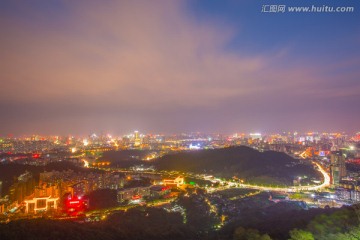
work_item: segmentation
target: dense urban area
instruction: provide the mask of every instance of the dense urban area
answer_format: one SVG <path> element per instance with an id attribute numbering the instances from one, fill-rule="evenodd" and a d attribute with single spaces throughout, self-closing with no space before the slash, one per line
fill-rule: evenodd
<path id="1" fill-rule="evenodd" d="M 349 135 L 343 133 L 285 132 L 276 134 L 240 133 L 229 135 L 196 133 L 167 135 L 157 134 L 145 134 L 135 131 L 130 134 L 118 137 L 107 134 L 92 134 L 85 137 L 65 136 L 30 136 L 18 137 L 8 136 L 0 139 L 0 236 L 20 239 L 28 234 L 39 234 L 28 230 L 11 231 L 12 227 L 20 228 L 25 221 L 27 228 L 38 228 L 38 224 L 48 224 L 50 229 L 58 227 L 58 221 L 68 224 L 69 229 L 78 228 L 79 234 L 89 227 L 101 233 L 112 222 L 125 237 L 126 230 L 138 232 L 135 239 L 144 237 L 158 239 L 171 237 L 181 239 L 185 237 L 191 239 L 289 239 L 309 239 L 319 236 L 340 239 L 336 234 L 342 234 L 345 239 L 356 239 L 359 232 L 357 225 L 360 214 L 360 154 L 360 133 Z M 52 239 L 65 237 L 60 233 Z M 337 225 L 337 231 L 327 231 Z M 295 238 L 304 235 L 311 238 Z M 159 233 L 161 225 L 165 232 Z M 111 231 L 107 236 L 112 239 Z"/>
<path id="2" fill-rule="evenodd" d="M 360 240 L 360 13 L 360 0 L 75 0 L 0 0 L 0 240 Z"/>

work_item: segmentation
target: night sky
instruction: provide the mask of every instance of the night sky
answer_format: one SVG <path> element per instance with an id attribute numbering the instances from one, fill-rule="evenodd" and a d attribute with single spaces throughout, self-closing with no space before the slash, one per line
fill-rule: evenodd
<path id="1" fill-rule="evenodd" d="M 251 132 L 304 131 L 345 131 L 350 133 L 360 131 L 360 0 L 278 0 L 218 1 L 204 0 L 182 1 L 178 0 L 110 1 L 52 1 L 25 1 L 1 0 L 0 8 L 0 135 L 15 134 L 85 134 L 96 132 L 123 134 L 137 129 L 145 133 L 173 133 L 197 131 L 213 133 Z M 355 6 L 355 13 L 261 13 L 262 4 L 283 4 L 294 6 Z"/>

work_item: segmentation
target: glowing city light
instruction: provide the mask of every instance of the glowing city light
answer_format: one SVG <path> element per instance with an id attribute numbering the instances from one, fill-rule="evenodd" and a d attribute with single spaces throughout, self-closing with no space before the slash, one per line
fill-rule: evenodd
<path id="1" fill-rule="evenodd" d="M 89 162 L 87 160 L 83 159 L 82 160 L 84 164 L 84 167 L 89 168 Z"/>

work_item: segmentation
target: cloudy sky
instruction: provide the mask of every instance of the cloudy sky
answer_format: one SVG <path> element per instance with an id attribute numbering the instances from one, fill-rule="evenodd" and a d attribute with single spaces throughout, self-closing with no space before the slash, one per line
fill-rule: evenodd
<path id="1" fill-rule="evenodd" d="M 47 0 L 18 1 L 2 0 L 0 4 L 0 135 L 15 134 L 87 134 L 93 132 L 110 132 L 114 134 L 122 134 L 137 129 L 146 133 L 172 133 L 196 131 L 229 133 L 258 131 L 269 132 L 288 130 L 308 131 L 312 130 L 327 131 L 332 130 L 352 132 L 360 130 L 360 2 L 356 0 L 299 0 L 295 1 L 263 0 L 213 1 L 209 0 L 93 1 L 61 1 Z M 260 13 L 263 4 L 281 4 L 299 6 L 323 5 L 356 7 L 354 13 Z"/>

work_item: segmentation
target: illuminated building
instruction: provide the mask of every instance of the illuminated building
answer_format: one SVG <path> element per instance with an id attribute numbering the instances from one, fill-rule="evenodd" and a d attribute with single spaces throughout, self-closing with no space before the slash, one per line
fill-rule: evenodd
<path id="1" fill-rule="evenodd" d="M 61 190 L 59 185 L 55 185 L 43 184 L 40 186 L 35 187 L 34 195 L 35 197 L 39 197 L 50 196 L 55 198 L 60 197 L 61 194 L 60 193 Z"/>
<path id="2" fill-rule="evenodd" d="M 140 187 L 128 188 L 122 189 L 117 192 L 117 198 L 118 202 L 122 202 L 127 200 L 131 200 L 135 198 L 141 198 L 145 197 L 150 196 L 150 186 L 143 186 L 145 187 Z"/>
<path id="3" fill-rule="evenodd" d="M 336 188 L 336 195 L 337 195 L 339 199 L 351 201 L 356 202 L 360 202 L 360 181 L 350 179 L 340 180 L 339 186 L 340 187 Z"/>
<path id="4" fill-rule="evenodd" d="M 356 202 L 360 202 L 360 192 L 353 190 L 345 188 L 337 188 L 336 190 L 336 194 L 338 198 L 339 199 L 343 200 Z"/>
<path id="5" fill-rule="evenodd" d="M 5 203 L 4 202 L 0 202 L 0 214 L 6 213 L 5 212 L 6 207 L 5 209 Z"/>
<path id="6" fill-rule="evenodd" d="M 12 142 L 8 139 L 0 139 L 0 152 L 10 152 L 14 150 L 14 146 L 13 142 Z"/>
<path id="7" fill-rule="evenodd" d="M 287 194 L 285 195 L 281 194 L 271 193 L 269 197 L 269 200 L 277 203 L 283 201 L 287 201 L 289 200 L 289 196 Z"/>
<path id="8" fill-rule="evenodd" d="M 257 139 L 261 140 L 262 138 L 262 137 L 261 133 L 250 133 L 250 138 L 253 139 Z"/>
<path id="9" fill-rule="evenodd" d="M 54 198 L 50 196 L 46 197 L 36 197 L 30 200 L 25 200 L 25 212 L 28 213 L 36 213 L 50 210 L 59 208 L 58 207 L 58 202 L 59 198 Z"/>
<path id="10" fill-rule="evenodd" d="M 134 134 L 134 147 L 139 147 L 141 144 L 141 139 L 138 131 L 135 131 Z"/>
<path id="11" fill-rule="evenodd" d="M 89 199 L 84 197 L 70 195 L 65 199 L 64 210 L 70 215 L 78 215 L 78 214 L 83 212 L 89 208 Z"/>
<path id="12" fill-rule="evenodd" d="M 55 185 L 45 183 L 41 183 L 41 185 L 36 187 L 35 188 L 33 194 L 32 193 L 30 198 L 29 195 L 25 201 L 24 199 L 25 207 L 25 212 L 28 213 L 36 213 L 56 209 L 58 208 L 58 201 L 61 194 L 61 189 L 60 184 L 53 184 Z"/>
<path id="13" fill-rule="evenodd" d="M 70 192 L 72 196 L 82 196 L 86 194 L 84 193 L 88 192 L 87 190 L 87 186 L 86 181 L 82 181 L 75 183 L 68 187 L 68 192 Z"/>
<path id="14" fill-rule="evenodd" d="M 34 139 L 0 139 L 0 152 L 17 153 L 27 153 L 40 152 L 44 150 L 54 149 L 55 145 L 52 141 L 51 141 L 44 139 L 38 139 L 32 138 Z"/>
<path id="15" fill-rule="evenodd" d="M 87 168 L 89 168 L 89 161 L 85 159 L 82 159 L 83 164 L 84 162 L 84 167 Z"/>
<path id="16" fill-rule="evenodd" d="M 17 208 L 19 205 L 15 202 L 11 202 L 6 198 L 2 198 L 4 199 L 0 199 L 0 214 L 2 214 L 7 212 L 12 209 Z"/>
<path id="17" fill-rule="evenodd" d="M 164 196 L 170 193 L 171 191 L 171 187 L 169 186 L 155 185 L 150 188 L 150 196 L 155 198 L 159 198 Z"/>
<path id="18" fill-rule="evenodd" d="M 134 131 L 134 137 L 135 139 L 139 139 L 140 137 L 139 136 L 139 132 L 138 131 Z"/>
<path id="19" fill-rule="evenodd" d="M 104 186 L 105 188 L 114 189 L 116 190 L 122 188 L 124 185 L 125 180 L 123 176 L 122 176 L 118 173 L 112 173 L 110 174 L 106 174 L 104 177 Z"/>
<path id="20" fill-rule="evenodd" d="M 17 182 L 13 184 L 10 188 L 10 200 L 13 202 L 22 203 L 24 199 L 32 194 L 35 188 L 35 181 L 31 173 L 29 172 L 25 172 L 25 173 L 21 175 L 17 178 Z"/>
<path id="21" fill-rule="evenodd" d="M 330 177 L 331 177 L 330 181 L 332 185 L 338 185 L 341 179 L 346 176 L 346 169 L 345 162 L 345 158 L 341 152 L 342 151 L 333 151 L 332 153 L 331 151 L 330 166 Z"/>
<path id="22" fill-rule="evenodd" d="M 357 142 L 360 142 L 360 132 L 356 133 L 356 134 L 352 139 Z"/>
<path id="23" fill-rule="evenodd" d="M 102 161 L 100 162 L 96 162 L 92 163 L 93 166 L 100 167 L 108 167 L 111 163 L 106 161 Z"/>
<path id="24" fill-rule="evenodd" d="M 181 176 L 179 176 L 175 178 L 163 179 L 163 182 L 165 186 L 174 186 L 178 187 L 184 184 L 184 178 Z"/>
<path id="25" fill-rule="evenodd" d="M 189 149 L 192 150 L 197 150 L 201 149 L 201 147 L 199 143 L 197 145 L 193 145 L 192 142 L 189 146 Z"/>
<path id="26" fill-rule="evenodd" d="M 111 147 L 93 147 L 89 148 L 86 148 L 85 154 L 86 152 L 89 155 L 96 155 L 94 154 L 99 153 L 102 154 L 100 153 L 105 152 L 113 150 L 113 148 Z"/>

